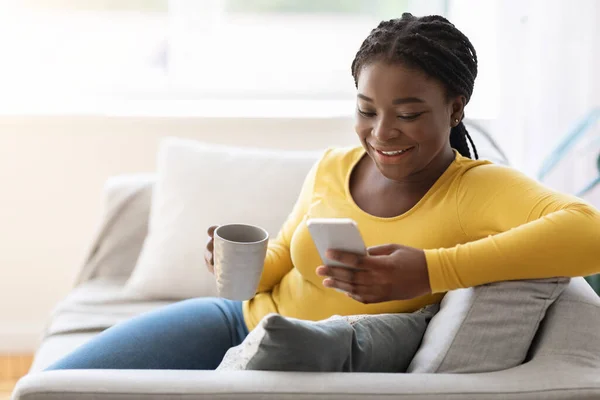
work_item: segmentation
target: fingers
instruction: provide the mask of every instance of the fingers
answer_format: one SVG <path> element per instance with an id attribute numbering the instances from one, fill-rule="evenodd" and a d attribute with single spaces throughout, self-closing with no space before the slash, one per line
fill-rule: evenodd
<path id="1" fill-rule="evenodd" d="M 356 301 L 366 304 L 375 303 L 385 301 L 385 295 L 381 293 L 382 286 L 375 283 L 376 279 L 373 275 L 373 269 L 352 269 L 340 267 L 322 266 L 317 268 L 317 275 L 325 277 L 323 284 L 325 287 L 344 291 L 350 297 Z"/>
<path id="2" fill-rule="evenodd" d="M 389 255 L 391 254 L 398 249 L 398 246 L 394 244 L 386 244 L 384 245 L 374 246 L 367 249 L 368 254 L 371 256 L 380 256 Z"/>
<path id="3" fill-rule="evenodd" d="M 375 303 L 385 301 L 386 296 L 382 291 L 382 285 L 380 281 L 380 268 L 375 267 L 367 268 L 352 268 L 332 266 L 321 266 L 316 269 L 317 275 L 324 277 L 323 284 L 325 287 L 344 291 L 348 296 L 356 301 L 366 304 Z"/>
<path id="4" fill-rule="evenodd" d="M 352 283 L 345 282 L 336 280 L 331 278 L 326 278 L 328 279 L 323 280 L 323 285 L 328 288 L 337 289 L 351 293 L 349 292 L 355 291 L 354 286 Z"/>
<path id="5" fill-rule="evenodd" d="M 206 250 L 205 249 L 204 257 L 205 263 L 208 270 L 212 273 L 214 273 L 214 262 L 213 255 L 212 251 Z"/>
<path id="6" fill-rule="evenodd" d="M 373 264 L 378 262 L 376 256 L 383 256 L 390 255 L 402 247 L 395 244 L 387 244 L 383 245 L 370 247 L 367 251 L 367 255 L 364 255 L 348 252 L 332 249 L 327 250 L 326 257 L 352 267 L 367 267 L 367 264 Z"/>
<path id="7" fill-rule="evenodd" d="M 213 263 L 213 258 L 214 244 L 214 240 L 211 236 L 209 238 L 206 245 L 205 252 L 205 261 L 210 262 L 211 266 Z"/>
<path id="8" fill-rule="evenodd" d="M 214 254 L 212 249 L 206 248 L 208 249 L 205 249 L 204 257 L 206 262 L 212 265 L 214 264 Z"/>
<path id="9" fill-rule="evenodd" d="M 338 281 L 350 283 L 359 282 L 364 283 L 365 277 L 361 275 L 363 275 L 361 270 L 343 267 L 327 266 L 321 266 L 317 268 L 317 275 L 334 279 Z"/>
<path id="10" fill-rule="evenodd" d="M 215 266 L 214 268 L 215 262 L 213 252 L 215 248 L 214 240 L 215 234 L 215 230 L 220 226 L 214 225 L 207 229 L 208 239 L 206 243 L 206 248 L 204 251 L 204 262 L 206 266 L 211 273 L 215 273 Z"/>
<path id="11" fill-rule="evenodd" d="M 214 236 L 214 232 L 218 226 L 216 225 L 214 225 L 209 227 L 207 233 L 209 237 L 213 238 Z"/>
<path id="12" fill-rule="evenodd" d="M 214 257 L 213 253 L 214 249 L 214 232 L 218 226 L 214 225 L 209 227 L 207 231 L 209 238 L 207 242 L 205 251 L 204 256 L 205 263 L 208 269 L 212 273 L 214 273 Z"/>
<path id="13" fill-rule="evenodd" d="M 360 295 L 359 294 L 347 293 L 347 296 L 361 303 L 366 304 L 381 302 L 381 300 L 378 300 L 376 296 L 368 294 Z"/>
<path id="14" fill-rule="evenodd" d="M 363 266 L 365 258 L 365 256 L 359 254 L 330 249 L 326 253 L 326 257 L 332 260 L 337 261 L 343 264 L 351 267 L 355 267 L 359 268 Z"/>
<path id="15" fill-rule="evenodd" d="M 363 293 L 368 290 L 368 286 L 353 283 L 336 280 L 331 278 L 328 278 L 323 281 L 323 285 L 328 288 L 337 289 L 341 290 L 348 293 L 356 295 Z"/>
<path id="16" fill-rule="evenodd" d="M 393 285 L 389 282 L 396 282 L 395 272 L 397 261 L 391 259 L 402 255 L 398 252 L 404 246 L 393 244 L 388 244 L 369 248 L 366 255 L 357 254 L 333 249 L 327 251 L 326 257 L 349 267 L 341 267 L 329 265 L 317 267 L 316 274 L 325 277 L 322 284 L 328 288 L 332 288 L 344 291 L 351 299 L 366 304 L 377 303 L 395 299 L 393 295 Z"/>
<path id="17" fill-rule="evenodd" d="M 323 286 L 345 291 L 349 297 L 364 304 L 377 303 L 398 298 L 396 289 L 397 285 L 398 258 L 404 257 L 400 251 L 404 246 L 393 244 L 370 247 L 366 255 L 358 254 L 331 249 L 327 251 L 326 257 L 349 267 L 341 267 L 329 265 L 317 267 L 316 274 L 324 277 Z"/>
<path id="18" fill-rule="evenodd" d="M 352 269 L 341 267 L 322 266 L 317 269 L 317 275 L 325 277 L 322 284 L 327 287 L 337 288 L 345 291 L 354 293 L 356 292 L 355 288 L 360 287 L 364 289 L 369 286 L 372 286 L 373 280 L 369 270 Z"/>
<path id="19" fill-rule="evenodd" d="M 347 296 L 359 302 L 366 304 L 380 302 L 376 295 L 373 295 L 370 291 L 372 287 L 365 285 L 353 284 L 334 280 L 334 279 L 329 278 L 325 279 L 323 283 L 325 287 L 344 291 Z"/>

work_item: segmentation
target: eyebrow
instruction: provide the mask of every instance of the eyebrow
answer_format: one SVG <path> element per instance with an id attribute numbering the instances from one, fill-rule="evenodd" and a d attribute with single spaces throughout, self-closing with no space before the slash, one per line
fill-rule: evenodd
<path id="1" fill-rule="evenodd" d="M 425 103 L 425 101 L 419 98 L 415 97 L 408 97 L 404 98 L 398 98 L 393 100 L 391 104 L 398 105 L 412 103 Z M 368 102 L 372 102 L 374 101 L 370 98 L 360 93 L 356 96 Z"/>

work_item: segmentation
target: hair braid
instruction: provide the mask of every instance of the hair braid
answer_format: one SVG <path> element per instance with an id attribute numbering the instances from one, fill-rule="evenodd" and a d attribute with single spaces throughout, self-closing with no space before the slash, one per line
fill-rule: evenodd
<path id="1" fill-rule="evenodd" d="M 377 61 L 402 62 L 421 69 L 426 73 L 442 82 L 445 86 L 449 96 L 463 95 L 469 101 L 472 94 L 477 73 L 477 57 L 475 49 L 467 37 L 445 18 L 437 15 L 416 17 L 409 13 L 404 13 L 401 18 L 381 22 L 363 42 L 352 63 L 351 70 L 356 85 L 358 85 L 358 77 L 361 70 L 365 65 Z M 459 124 L 451 129 L 449 144 L 463 156 L 471 157 L 470 145 L 477 160 L 478 156 L 476 148 L 462 121 L 464 114 Z"/>
<path id="2" fill-rule="evenodd" d="M 450 141 L 451 147 L 457 150 L 460 154 L 465 155 L 470 155 L 470 150 L 467 141 L 470 143 L 474 153 L 475 159 L 478 159 L 478 154 L 472 139 L 468 133 L 465 126 L 463 122 L 460 122 L 459 124 L 451 129 Z"/>

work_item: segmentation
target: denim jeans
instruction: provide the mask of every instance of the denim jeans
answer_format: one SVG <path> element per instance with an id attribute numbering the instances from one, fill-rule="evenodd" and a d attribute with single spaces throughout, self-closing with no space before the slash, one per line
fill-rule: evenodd
<path id="1" fill-rule="evenodd" d="M 244 321 L 241 302 L 215 298 L 196 298 L 175 303 L 135 317 L 107 329 L 48 368 L 48 370 L 65 369 L 186 369 L 213 370 L 219 365 L 228 349 L 241 343 L 249 333 Z"/>

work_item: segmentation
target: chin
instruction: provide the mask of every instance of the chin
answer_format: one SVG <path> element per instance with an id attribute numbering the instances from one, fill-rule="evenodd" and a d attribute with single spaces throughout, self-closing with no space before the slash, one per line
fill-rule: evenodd
<path id="1" fill-rule="evenodd" d="M 378 169 L 382 175 L 386 178 L 390 180 L 397 181 L 401 181 L 405 179 L 410 176 L 414 172 L 411 170 L 409 170 L 404 167 L 397 166 L 381 165 L 376 164 Z"/>
<path id="2" fill-rule="evenodd" d="M 406 160 L 410 162 L 388 163 L 383 163 L 379 161 L 377 155 L 373 154 L 373 149 L 367 146 L 367 153 L 370 158 L 375 165 L 378 170 L 384 177 L 388 179 L 397 181 L 402 180 L 414 173 L 416 169 L 413 164 L 414 160 Z"/>
<path id="3" fill-rule="evenodd" d="M 386 178 L 391 180 L 398 181 L 403 180 L 409 176 L 414 173 L 414 168 L 405 165 L 383 164 L 378 163 L 372 156 L 373 155 L 369 154 L 378 171 Z"/>

